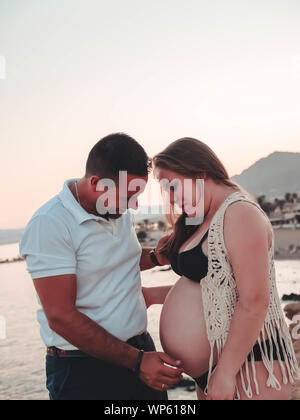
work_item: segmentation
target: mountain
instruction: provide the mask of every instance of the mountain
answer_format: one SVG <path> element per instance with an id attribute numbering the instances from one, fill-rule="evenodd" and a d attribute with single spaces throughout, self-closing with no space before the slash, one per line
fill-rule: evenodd
<path id="1" fill-rule="evenodd" d="M 231 179 L 239 184 L 256 197 L 264 194 L 268 199 L 281 198 L 288 192 L 293 193 L 300 193 L 300 153 L 286 152 L 282 152 L 276 151 L 266 157 L 259 160 L 239 175 L 234 176 Z"/>

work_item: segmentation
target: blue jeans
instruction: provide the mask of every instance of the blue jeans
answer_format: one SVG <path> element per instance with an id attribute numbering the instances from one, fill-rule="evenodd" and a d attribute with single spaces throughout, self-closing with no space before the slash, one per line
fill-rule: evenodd
<path id="1" fill-rule="evenodd" d="M 111 363 L 90 357 L 64 357 L 62 358 L 46 355 L 46 364 L 47 386 L 51 400 L 168 400 L 168 396 L 166 391 L 163 392 L 157 391 L 149 387 L 143 382 L 129 369 L 118 366 Z M 148 333 L 146 337 L 142 342 L 136 342 L 134 338 L 128 341 L 128 344 L 145 351 L 155 351 L 155 346 L 151 337 Z"/>

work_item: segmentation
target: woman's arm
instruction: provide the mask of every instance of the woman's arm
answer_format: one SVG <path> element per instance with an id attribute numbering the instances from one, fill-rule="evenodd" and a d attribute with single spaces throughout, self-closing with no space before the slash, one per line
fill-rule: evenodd
<path id="1" fill-rule="evenodd" d="M 272 232 L 267 220 L 260 210 L 248 203 L 238 202 L 229 207 L 226 213 L 224 221 L 224 239 L 230 261 L 233 269 L 238 291 L 238 299 L 233 316 L 228 337 L 208 389 L 208 399 L 233 399 L 236 385 L 236 377 L 256 342 L 258 338 L 268 310 L 270 300 L 269 277 L 269 264 L 268 249 L 270 248 Z"/>
<path id="2" fill-rule="evenodd" d="M 164 304 L 166 297 L 173 286 L 161 286 L 159 287 L 152 287 L 148 288 L 144 287 L 142 289 L 146 304 L 147 308 L 154 304 Z"/>

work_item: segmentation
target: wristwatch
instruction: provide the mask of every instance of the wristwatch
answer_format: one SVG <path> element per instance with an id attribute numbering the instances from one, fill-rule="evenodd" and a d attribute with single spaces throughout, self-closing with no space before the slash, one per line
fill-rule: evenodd
<path id="1" fill-rule="evenodd" d="M 162 264 L 160 264 L 157 258 L 156 254 L 156 250 L 154 249 L 152 249 L 149 254 L 150 256 L 151 261 L 152 261 L 155 266 L 162 266 Z"/>

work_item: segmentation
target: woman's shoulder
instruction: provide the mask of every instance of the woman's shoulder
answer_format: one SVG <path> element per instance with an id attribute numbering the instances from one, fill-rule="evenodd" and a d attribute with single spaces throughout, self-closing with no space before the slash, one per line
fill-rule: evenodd
<path id="1" fill-rule="evenodd" d="M 255 240 L 255 243 L 267 235 L 269 244 L 271 244 L 272 238 L 272 226 L 267 215 L 266 214 L 255 201 L 249 199 L 243 200 L 235 201 L 227 207 L 224 217 L 224 237 L 227 242 L 238 238 L 251 241 Z"/>
<path id="2" fill-rule="evenodd" d="M 253 220 L 258 221 L 259 219 L 264 221 L 269 220 L 267 215 L 259 205 L 256 201 L 242 194 L 238 196 L 233 202 L 229 202 L 229 204 L 225 210 L 225 214 L 224 218 L 232 221 L 236 220 L 243 220 L 247 219 L 249 221 Z"/>

